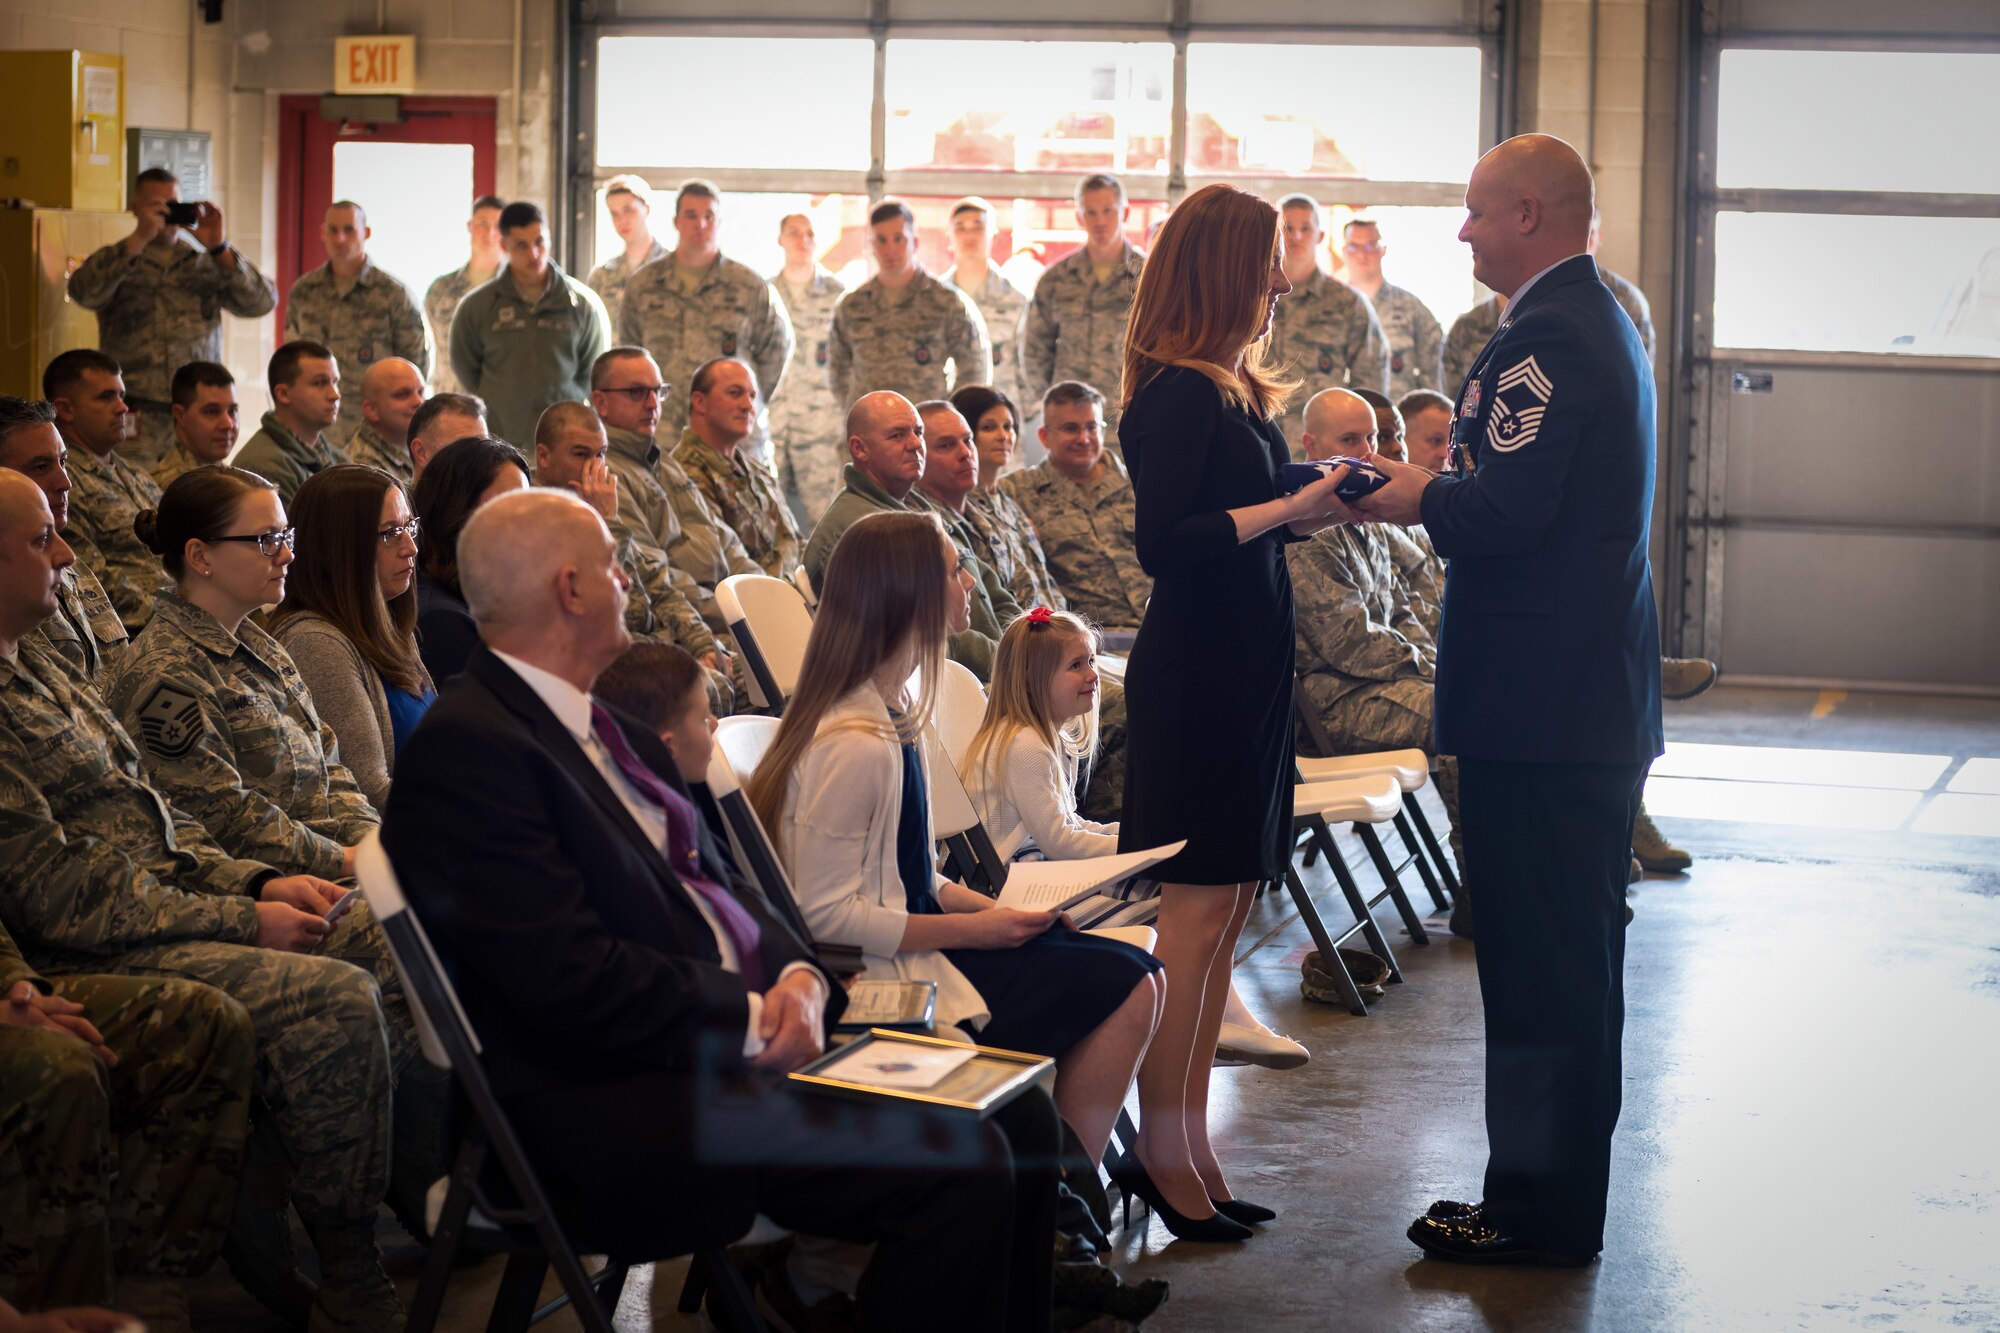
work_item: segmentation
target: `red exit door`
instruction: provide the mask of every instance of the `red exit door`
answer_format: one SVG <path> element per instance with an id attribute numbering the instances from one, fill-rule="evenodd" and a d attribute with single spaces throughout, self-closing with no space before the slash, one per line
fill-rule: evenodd
<path id="1" fill-rule="evenodd" d="M 495 98 L 403 97 L 401 122 L 325 120 L 318 96 L 290 95 L 280 98 L 280 162 L 278 240 L 278 327 L 281 337 L 288 293 L 300 275 L 326 261 L 319 230 L 327 207 L 338 198 L 361 204 L 373 233 L 368 248 L 375 266 L 403 281 L 420 300 L 433 278 L 464 265 L 467 252 L 466 222 L 473 199 L 494 191 L 496 102 Z"/>

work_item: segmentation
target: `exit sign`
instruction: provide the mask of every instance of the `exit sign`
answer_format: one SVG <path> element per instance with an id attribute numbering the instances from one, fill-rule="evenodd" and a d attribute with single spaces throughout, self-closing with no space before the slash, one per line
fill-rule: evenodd
<path id="1" fill-rule="evenodd" d="M 415 36 L 390 36 L 341 37 L 336 39 L 334 88 L 336 93 L 410 93 L 416 91 L 415 68 Z"/>

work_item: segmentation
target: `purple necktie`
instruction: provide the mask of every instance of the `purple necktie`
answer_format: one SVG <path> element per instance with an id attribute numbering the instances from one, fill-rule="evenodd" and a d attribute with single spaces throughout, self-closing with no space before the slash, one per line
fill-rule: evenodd
<path id="1" fill-rule="evenodd" d="M 591 710 L 593 734 L 605 747 L 620 771 L 639 793 L 665 811 L 669 862 L 680 881 L 705 900 L 737 953 L 740 971 L 749 989 L 758 993 L 764 989 L 763 968 L 759 948 L 761 932 L 757 922 L 727 890 L 706 877 L 701 870 L 695 806 L 645 765 L 632 750 L 621 728 L 603 707 L 593 701 Z"/>

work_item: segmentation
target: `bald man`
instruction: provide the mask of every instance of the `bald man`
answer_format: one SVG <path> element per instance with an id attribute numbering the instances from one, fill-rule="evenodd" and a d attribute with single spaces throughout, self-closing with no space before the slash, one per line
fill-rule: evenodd
<path id="1" fill-rule="evenodd" d="M 1369 518 L 1423 525 L 1449 566 L 1437 674 L 1437 747 L 1459 757 L 1466 868 L 1476 887 L 1478 962 L 1485 1013 L 1489 1154 L 1483 1204 L 1440 1203 L 1410 1226 L 1409 1237 L 1433 1258 L 1465 1263 L 1586 1265 L 1602 1250 L 1612 1137 L 1619 1111 L 1626 875 L 1634 821 L 1648 765 L 1662 752 L 1658 626 L 1647 555 L 1655 466 L 1653 377 L 1639 336 L 1587 253 L 1594 183 L 1571 146 L 1548 135 L 1522 135 L 1493 148 L 1472 171 L 1460 239 L 1471 247 L 1475 277 L 1508 299 L 1505 319 L 1468 376 L 1456 407 L 1447 475 L 1383 461 L 1392 481 L 1356 507 Z"/>
<path id="2" fill-rule="evenodd" d="M 373 466 L 390 474 L 407 488 L 414 485 L 415 474 L 408 442 L 412 419 L 426 400 L 424 375 L 417 365 L 401 357 L 388 357 L 371 364 L 362 377 L 360 391 L 362 423 L 345 446 L 351 462 Z"/>
<path id="3" fill-rule="evenodd" d="M 457 549 L 462 586 L 483 642 L 399 755 L 382 838 L 412 899 L 424 903 L 432 940 L 484 1045 L 483 1066 L 525 1149 L 579 1243 L 641 1260 L 732 1241 L 760 1213 L 793 1230 L 877 1246 L 857 1290 L 862 1327 L 931 1330 L 945 1310 L 956 1327 L 984 1330 L 1048 1327 L 1058 1131 L 1049 1099 L 1037 1090 L 984 1122 L 882 1101 L 833 1107 L 784 1077 L 817 1053 L 845 998 L 804 941 L 739 880 L 724 851 L 707 834 L 669 752 L 652 732 L 592 699 L 593 683 L 629 643 L 616 541 L 596 511 L 568 492 L 533 489 L 492 500 L 467 522 Z M 663 1207 L 661 1201 L 696 1197 L 700 1208 Z"/>

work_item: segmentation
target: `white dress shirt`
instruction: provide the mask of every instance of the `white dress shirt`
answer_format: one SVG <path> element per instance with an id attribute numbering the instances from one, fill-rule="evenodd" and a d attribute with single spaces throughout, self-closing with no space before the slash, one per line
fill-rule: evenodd
<path id="1" fill-rule="evenodd" d="M 496 649 L 493 654 L 519 675 L 576 741 L 664 861 L 669 855 L 667 818 L 664 810 L 637 790 L 593 731 L 591 697 L 563 678 Z M 683 884 L 681 888 L 713 933 L 724 970 L 739 974 L 742 968 L 734 943 L 703 896 Z M 761 1053 L 766 1043 L 759 1034 L 763 996 L 755 991 L 747 993 L 748 1017 L 743 1053 L 749 1059 Z M 812 970 L 808 964 L 795 961 L 784 967 L 772 985 L 799 970 Z"/>

